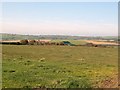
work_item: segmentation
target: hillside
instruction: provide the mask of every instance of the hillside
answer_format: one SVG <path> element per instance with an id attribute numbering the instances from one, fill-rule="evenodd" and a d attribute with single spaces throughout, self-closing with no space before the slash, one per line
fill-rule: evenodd
<path id="1" fill-rule="evenodd" d="M 117 36 L 103 36 L 105 37 L 101 36 L 95 36 L 97 37 L 88 36 L 75 36 L 61 35 L 27 35 L 13 34 L 0 33 L 0 35 L 2 38 L 2 40 L 15 40 L 30 39 L 44 39 L 59 40 L 81 40 L 79 39 L 84 40 L 97 40 L 95 39 L 100 40 L 112 40 L 110 39 L 114 40 L 117 40 Z"/>

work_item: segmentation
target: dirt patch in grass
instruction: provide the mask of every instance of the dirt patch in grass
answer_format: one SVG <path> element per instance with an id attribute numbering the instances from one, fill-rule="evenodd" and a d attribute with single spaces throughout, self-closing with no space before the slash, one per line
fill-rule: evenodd
<path id="1" fill-rule="evenodd" d="M 104 88 L 118 88 L 118 74 L 116 74 L 110 77 L 108 77 L 104 80 L 102 80 L 101 83 L 100 81 L 98 85 L 100 85 L 97 87 Z"/>
<path id="2" fill-rule="evenodd" d="M 85 40 L 86 42 L 96 44 L 106 44 L 115 45 L 119 45 L 117 43 L 107 42 L 102 41 L 90 40 Z"/>

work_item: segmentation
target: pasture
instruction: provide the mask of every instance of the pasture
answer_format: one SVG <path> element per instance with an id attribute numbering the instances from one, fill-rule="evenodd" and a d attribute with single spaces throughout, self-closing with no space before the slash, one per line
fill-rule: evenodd
<path id="1" fill-rule="evenodd" d="M 44 87 L 49 88 L 82 88 L 103 87 L 116 87 L 117 85 L 117 80 L 114 78 L 117 78 L 118 70 L 117 71 L 118 63 L 118 49 L 117 47 L 113 48 L 104 48 L 96 47 L 76 46 L 49 46 L 29 45 L 3 45 L 2 48 L 2 87 L 5 88 L 18 88 L 16 87 L 23 88 L 40 88 Z M 108 84 L 107 80 L 109 80 Z"/>

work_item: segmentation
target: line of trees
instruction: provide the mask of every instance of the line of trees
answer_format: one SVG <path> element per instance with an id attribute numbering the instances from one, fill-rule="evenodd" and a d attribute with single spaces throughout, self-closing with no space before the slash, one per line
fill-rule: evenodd
<path id="1" fill-rule="evenodd" d="M 46 41 L 34 40 L 30 40 L 24 39 L 26 40 L 21 40 L 20 43 L 22 45 L 66 45 L 62 42 L 51 42 L 47 41 L 46 43 Z"/>

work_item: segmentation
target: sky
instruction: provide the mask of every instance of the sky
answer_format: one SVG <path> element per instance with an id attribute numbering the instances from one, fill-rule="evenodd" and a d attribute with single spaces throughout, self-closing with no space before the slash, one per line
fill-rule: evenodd
<path id="1" fill-rule="evenodd" d="M 38 35 L 65 35 L 84 36 L 117 36 L 118 34 L 118 3 L 116 2 L 5 2 L 3 3 L 2 4 L 2 21 L 0 18 L 0 23 L 2 23 L 2 33 L 25 34 Z"/>

